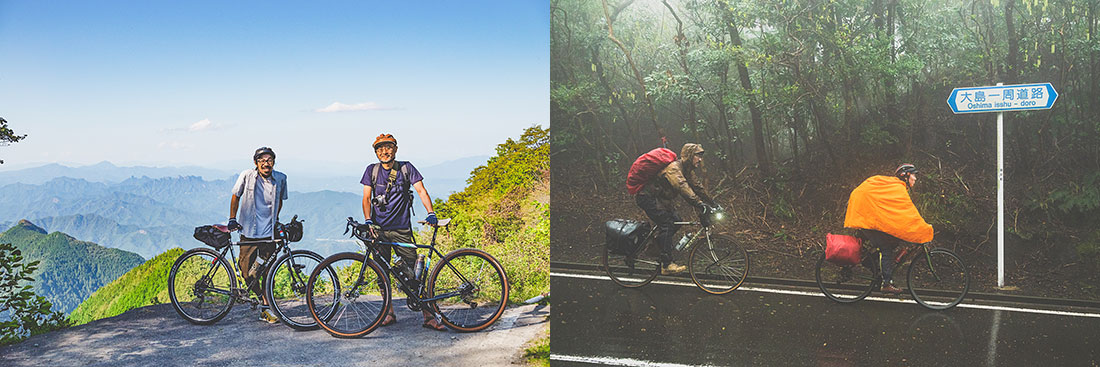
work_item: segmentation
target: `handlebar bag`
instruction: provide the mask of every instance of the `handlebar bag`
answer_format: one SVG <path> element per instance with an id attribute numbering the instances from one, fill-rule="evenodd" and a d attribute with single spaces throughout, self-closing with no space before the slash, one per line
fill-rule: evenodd
<path id="1" fill-rule="evenodd" d="M 222 248 L 230 244 L 231 237 L 229 232 L 226 230 L 213 225 L 206 225 L 204 226 L 196 227 L 194 233 L 194 238 L 207 245 L 217 249 Z"/>

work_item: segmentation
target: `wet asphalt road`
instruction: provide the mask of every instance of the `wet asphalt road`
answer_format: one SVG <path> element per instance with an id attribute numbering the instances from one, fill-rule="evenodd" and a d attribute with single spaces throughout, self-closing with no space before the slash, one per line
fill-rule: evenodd
<path id="1" fill-rule="evenodd" d="M 1011 311 L 959 308 L 943 311 L 929 311 L 918 305 L 867 300 L 849 306 L 812 295 L 777 294 L 746 289 L 769 287 L 748 284 L 726 296 L 709 295 L 694 287 L 654 284 L 637 289 L 625 289 L 607 280 L 580 279 L 555 275 L 551 279 L 554 292 L 551 341 L 553 366 L 580 366 L 596 357 L 607 358 L 604 363 L 623 365 L 643 365 L 659 363 L 690 365 L 841 366 L 911 365 L 994 366 L 1096 366 L 1100 360 L 1100 318 L 1041 314 Z"/>

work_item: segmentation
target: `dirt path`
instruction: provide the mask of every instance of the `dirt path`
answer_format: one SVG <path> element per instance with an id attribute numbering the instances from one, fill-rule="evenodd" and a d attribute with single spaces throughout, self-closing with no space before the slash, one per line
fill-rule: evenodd
<path id="1" fill-rule="evenodd" d="M 337 339 L 321 330 L 298 332 L 280 324 L 272 325 L 258 320 L 258 312 L 237 304 L 226 318 L 211 326 L 194 326 L 179 317 L 168 303 L 129 311 L 118 316 L 63 330 L 35 336 L 18 344 L 0 348 L 0 365 L 9 366 L 75 365 L 146 366 L 225 366 L 374 365 L 395 366 L 470 365 L 507 365 L 518 359 L 523 345 L 548 326 L 549 306 L 527 305 L 507 309 L 501 319 L 488 329 L 477 333 L 436 332 L 421 327 L 422 316 L 403 307 L 396 307 L 398 323 L 375 331 L 361 339 Z M 405 303 L 396 299 L 398 305 Z"/>

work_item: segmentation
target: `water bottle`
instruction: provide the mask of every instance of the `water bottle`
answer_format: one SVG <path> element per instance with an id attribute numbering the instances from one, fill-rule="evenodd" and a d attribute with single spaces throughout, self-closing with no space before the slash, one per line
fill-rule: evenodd
<path id="1" fill-rule="evenodd" d="M 417 258 L 414 269 L 414 279 L 420 282 L 424 267 L 425 256 L 420 253 Z"/>
<path id="2" fill-rule="evenodd" d="M 690 233 L 686 233 L 682 238 L 676 246 L 676 250 L 678 251 L 682 251 L 687 245 L 690 241 L 692 234 Z"/>
<path id="3" fill-rule="evenodd" d="M 262 256 L 257 256 L 257 257 L 252 267 L 249 272 L 249 277 L 252 278 L 256 277 L 261 269 L 265 266 L 266 262 Z"/>

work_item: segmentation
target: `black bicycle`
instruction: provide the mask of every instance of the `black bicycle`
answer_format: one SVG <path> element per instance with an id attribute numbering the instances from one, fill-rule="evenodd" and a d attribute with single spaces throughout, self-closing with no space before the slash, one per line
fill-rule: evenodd
<path id="1" fill-rule="evenodd" d="M 366 335 L 381 325 L 386 308 L 390 307 L 392 297 L 389 279 L 391 274 L 398 281 L 396 286 L 407 295 L 406 304 L 413 311 L 426 310 L 448 327 L 464 332 L 478 331 L 486 328 L 500 318 L 508 301 L 509 285 L 504 269 L 496 259 L 480 249 L 462 248 L 443 254 L 435 247 L 437 230 L 448 227 L 451 219 L 441 219 L 433 229 L 430 245 L 395 242 L 383 242 L 372 236 L 373 231 L 348 217 L 345 234 L 350 230 L 353 237 L 361 241 L 364 251 L 339 253 L 325 258 L 309 277 L 307 292 L 308 309 L 320 326 L 332 335 L 338 337 L 357 337 Z M 421 266 L 411 269 L 404 265 L 392 266 L 381 255 L 381 246 L 396 246 L 418 249 L 430 249 Z M 337 274 L 335 281 L 323 275 L 326 269 L 334 269 Z M 439 257 L 438 261 L 427 275 L 433 257 Z"/>
<path id="2" fill-rule="evenodd" d="M 290 327 L 300 330 L 315 329 L 317 325 L 309 311 L 306 300 L 306 285 L 310 274 L 317 274 L 318 278 L 335 279 L 337 275 L 333 269 L 318 266 L 324 258 L 316 253 L 306 250 L 291 250 L 288 244 L 301 239 L 301 223 L 295 217 L 286 226 L 276 223 L 276 239 L 270 240 L 229 243 L 228 238 L 229 229 L 222 225 L 213 226 L 225 234 L 225 242 L 209 244 L 215 248 L 198 247 L 187 251 L 176 260 L 169 274 L 168 289 L 172 304 L 179 315 L 191 323 L 203 325 L 213 324 L 228 314 L 234 302 L 247 303 L 254 309 L 261 304 L 260 295 L 254 295 L 248 290 L 259 281 L 264 280 L 264 297 L 276 317 Z M 276 243 L 276 250 L 266 258 L 257 258 L 256 272 L 264 277 L 253 277 L 253 281 L 243 287 L 238 286 L 239 279 L 243 284 L 243 269 L 239 269 L 236 255 L 232 249 L 243 244 L 266 243 Z M 297 233 L 288 234 L 287 227 L 298 229 Z"/>
<path id="3" fill-rule="evenodd" d="M 907 277 L 909 292 L 920 305 L 933 310 L 941 310 L 951 308 L 959 304 L 967 295 L 969 287 L 969 275 L 963 262 L 955 253 L 945 248 L 936 248 L 926 243 L 898 246 L 899 251 L 893 260 L 897 269 L 910 261 Z M 824 250 L 817 261 L 815 277 L 819 287 L 828 299 L 841 303 L 853 303 L 865 298 L 882 284 L 878 262 L 880 252 L 877 248 L 870 251 L 864 251 L 859 264 L 851 265 L 839 265 L 826 260 Z"/>
<path id="4" fill-rule="evenodd" d="M 705 292 L 713 294 L 726 294 L 736 289 L 744 282 L 749 270 L 749 258 L 746 250 L 730 236 L 714 232 L 712 222 L 723 219 L 724 213 L 720 208 L 706 208 L 698 221 L 673 222 L 677 226 L 702 226 L 698 232 L 686 234 L 686 242 L 682 239 L 677 251 L 689 251 L 688 269 L 694 283 Z M 605 247 L 602 259 L 602 264 L 609 277 L 616 283 L 624 287 L 632 288 L 646 285 L 653 281 L 661 271 L 660 250 L 655 240 L 660 229 L 653 227 L 636 248 L 627 250 Z M 701 240 L 702 244 L 692 246 Z"/>

